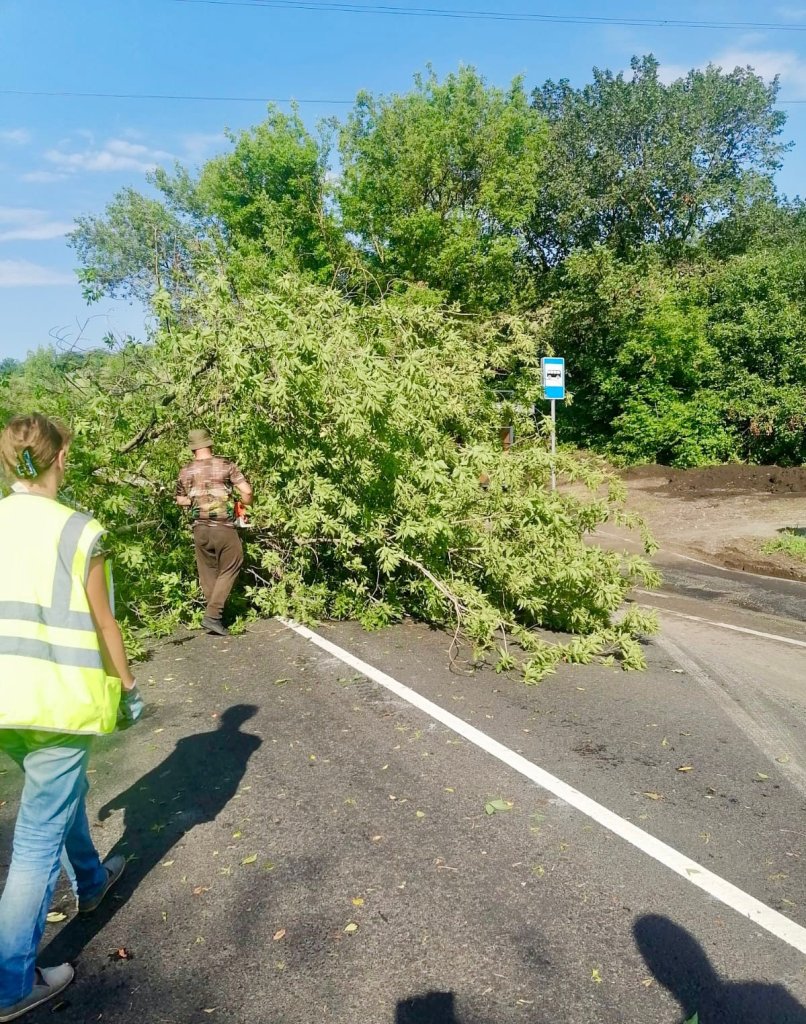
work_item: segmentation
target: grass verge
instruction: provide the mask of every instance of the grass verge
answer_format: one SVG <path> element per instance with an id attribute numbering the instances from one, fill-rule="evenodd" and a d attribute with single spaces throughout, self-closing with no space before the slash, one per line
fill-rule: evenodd
<path id="1" fill-rule="evenodd" d="M 799 535 L 793 531 L 784 531 L 779 537 L 764 544 L 762 550 L 766 553 L 783 552 L 797 559 L 806 563 L 806 536 Z"/>

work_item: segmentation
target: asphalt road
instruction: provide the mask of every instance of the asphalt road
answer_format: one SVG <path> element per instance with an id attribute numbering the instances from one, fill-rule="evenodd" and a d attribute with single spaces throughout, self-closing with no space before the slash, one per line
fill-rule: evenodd
<path id="1" fill-rule="evenodd" d="M 663 574 L 663 591 L 683 597 L 693 598 L 708 604 L 724 605 L 730 608 L 764 614 L 806 623 L 806 583 L 794 580 L 762 576 L 712 565 L 681 555 L 665 553 L 655 560 Z"/>
<path id="2" fill-rule="evenodd" d="M 90 921 L 71 919 L 49 931 L 41 962 L 76 961 L 78 978 L 57 1008 L 30 1015 L 33 1023 L 98 1021 L 401 1024 L 665 1024 L 699 1015 L 701 1024 L 806 1024 L 806 959 L 800 951 L 707 893 L 419 709 L 274 621 L 227 641 L 192 635 L 163 646 L 141 673 L 153 715 L 133 729 L 97 745 L 91 803 L 99 848 L 132 856 L 121 891 Z M 662 643 L 648 646 L 649 671 L 636 675 L 601 667 L 565 668 L 538 688 L 483 670 L 471 675 L 448 669 L 445 636 L 410 622 L 374 635 L 344 623 L 319 632 L 618 815 L 802 926 L 806 926 L 804 791 L 800 748 L 785 749 L 732 667 L 749 650 L 783 684 L 799 651 L 741 633 L 732 638 L 733 664 L 718 652 L 725 631 L 677 618 Z M 0 783 L 0 860 L 6 861 L 18 782 L 11 767 Z M 795 736 L 803 670 L 780 699 L 791 702 L 789 727 Z M 488 815 L 491 800 L 512 806 Z"/>

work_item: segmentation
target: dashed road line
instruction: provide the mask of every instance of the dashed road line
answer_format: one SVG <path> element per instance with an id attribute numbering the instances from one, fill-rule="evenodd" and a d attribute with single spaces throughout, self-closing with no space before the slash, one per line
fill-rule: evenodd
<path id="1" fill-rule="evenodd" d="M 752 629 L 748 627 L 743 627 L 681 612 L 672 609 L 660 608 L 663 613 L 687 620 L 774 641 L 806 649 L 806 641 L 799 640 L 794 638 Z M 655 599 L 676 599 L 657 592 L 640 589 L 635 589 L 636 593 L 649 596 Z"/>
<path id="2" fill-rule="evenodd" d="M 720 902 L 802 953 L 806 955 L 806 929 L 653 836 L 634 825 L 462 719 L 424 697 L 412 689 L 310 629 L 291 620 L 279 619 L 286 627 L 381 686 L 576 809 L 601 826 Z"/>
<path id="3" fill-rule="evenodd" d="M 662 556 L 664 555 L 698 564 L 728 575 L 740 575 L 786 585 L 793 584 L 797 586 L 806 587 L 806 581 L 784 576 L 775 576 L 721 565 L 688 555 L 682 553 L 669 548 L 661 548 L 658 553 Z M 630 541 L 639 546 L 639 542 L 606 531 L 598 530 L 592 534 L 593 537 L 600 536 L 626 543 Z M 662 572 L 663 566 L 660 566 Z"/>

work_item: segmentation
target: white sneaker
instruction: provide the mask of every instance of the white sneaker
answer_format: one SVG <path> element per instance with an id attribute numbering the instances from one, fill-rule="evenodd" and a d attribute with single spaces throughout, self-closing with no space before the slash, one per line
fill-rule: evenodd
<path id="1" fill-rule="evenodd" d="M 36 968 L 34 987 L 27 997 L 10 1006 L 0 1008 L 0 1024 L 12 1021 L 18 1018 L 58 995 L 69 986 L 74 977 L 74 968 L 69 964 L 65 963 L 57 967 L 49 968 Z"/>
<path id="2" fill-rule="evenodd" d="M 117 855 L 110 858 L 103 863 L 107 876 L 106 882 L 95 895 L 87 899 L 78 899 L 78 912 L 83 915 L 95 911 L 111 888 L 119 881 L 125 870 L 127 861 L 123 855 Z"/>

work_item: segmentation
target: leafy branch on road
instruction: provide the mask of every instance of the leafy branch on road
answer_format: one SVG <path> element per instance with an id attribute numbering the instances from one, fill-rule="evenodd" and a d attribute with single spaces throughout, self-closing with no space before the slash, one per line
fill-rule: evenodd
<path id="1" fill-rule="evenodd" d="M 468 320 L 411 292 L 358 306 L 334 291 L 289 274 L 233 303 L 226 282 L 210 277 L 165 317 L 152 345 L 126 346 L 75 371 L 83 390 L 63 392 L 45 410 L 66 416 L 78 430 L 72 457 L 72 496 L 111 527 L 119 578 L 118 596 L 131 621 L 164 632 L 192 614 L 196 587 L 191 548 L 170 495 L 177 468 L 185 458 L 184 438 L 203 407 L 220 451 L 235 459 L 251 477 L 257 497 L 247 551 L 252 571 L 246 597 L 255 612 L 312 621 L 328 617 L 357 619 L 371 628 L 412 616 L 451 629 L 477 656 L 491 650 L 503 668 L 518 667 L 527 681 L 538 682 L 562 660 L 582 663 L 616 653 L 628 669 L 644 664 L 638 637 L 654 628 L 653 618 L 634 609 L 614 619 L 632 585 L 655 585 L 658 576 L 643 559 L 608 552 L 585 542 L 588 533 L 607 521 L 630 521 L 623 508 L 624 489 L 599 458 L 562 450 L 555 461 L 564 489 L 549 491 L 551 459 L 543 424 L 528 412 L 539 374 L 538 345 L 529 321 L 511 316 Z M 29 405 L 40 378 L 21 374 L 11 388 L 14 404 Z M 518 441 L 509 452 L 502 451 L 498 437 L 502 415 L 516 418 Z M 162 391 L 138 387 L 143 375 L 162 382 Z M 131 523 L 157 524 L 132 533 Z M 511 396 L 502 410 L 501 389 Z"/>

